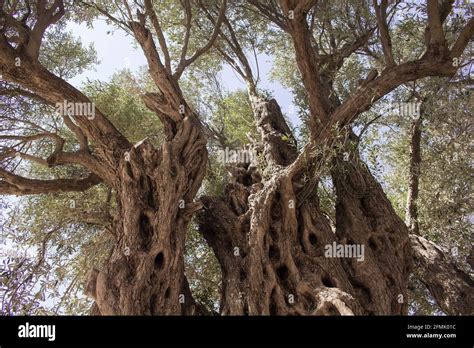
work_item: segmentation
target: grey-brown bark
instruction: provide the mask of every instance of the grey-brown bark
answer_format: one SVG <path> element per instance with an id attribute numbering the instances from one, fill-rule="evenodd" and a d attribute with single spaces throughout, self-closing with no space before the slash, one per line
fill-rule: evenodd
<path id="1" fill-rule="evenodd" d="M 408 276 L 411 269 L 411 258 L 408 231 L 404 223 L 396 213 L 379 183 L 374 179 L 366 165 L 362 163 L 356 152 L 352 153 L 346 162 L 342 156 L 337 157 L 332 175 L 337 197 L 336 210 L 336 234 L 338 239 L 350 244 L 359 244 L 365 246 L 365 261 L 361 263 L 349 260 L 343 264 L 358 294 L 357 298 L 369 314 L 407 314 L 407 295 L 406 291 Z"/>
<path id="2" fill-rule="evenodd" d="M 108 262 L 107 268 L 96 275 L 95 292 L 91 294 L 95 299 L 101 314 L 113 315 L 195 314 L 201 309 L 194 303 L 184 273 L 184 249 L 187 224 L 193 212 L 201 205 L 192 201 L 197 191 L 188 183 L 202 180 L 207 154 L 204 144 L 198 132 L 192 130 L 194 126 L 185 118 L 173 141 L 166 142 L 160 150 L 154 149 L 149 143 L 145 142 L 135 149 L 131 150 L 120 166 L 120 183 L 117 189 L 119 218 L 114 223 L 116 243 Z"/>
<path id="3" fill-rule="evenodd" d="M 472 315 L 474 312 L 474 282 L 470 276 L 461 270 L 451 261 L 448 258 L 438 246 L 424 238 L 418 235 L 410 234 L 410 240 L 414 258 L 414 272 L 421 281 L 428 289 L 438 305 L 446 313 L 452 315 Z"/>
<path id="4" fill-rule="evenodd" d="M 254 113 L 261 132 L 262 147 L 268 164 L 274 171 L 272 178 L 264 181 L 254 165 L 241 165 L 231 170 L 232 180 L 226 187 L 224 198 L 203 197 L 204 210 L 198 214 L 200 230 L 221 264 L 223 276 L 221 314 L 279 314 L 364 314 L 363 309 L 351 294 L 355 292 L 346 275 L 340 259 L 324 257 L 324 247 L 336 241 L 326 217 L 319 210 L 317 196 L 311 195 L 300 202 L 297 194 L 301 195 L 301 189 L 294 191 L 292 180 L 280 168 L 296 157 L 296 147 L 292 144 L 284 143 L 287 152 L 271 151 L 278 142 L 268 135 L 282 134 L 281 130 L 288 127 L 275 101 L 265 101 L 262 97 L 258 103 L 253 102 Z"/>
<path id="5" fill-rule="evenodd" d="M 258 183 L 246 186 L 239 182 L 228 185 L 226 199 L 205 199 L 205 211 L 199 214 L 200 229 L 215 253 L 222 267 L 223 275 L 222 314 L 253 314 L 274 315 L 297 314 L 363 314 L 363 310 L 350 294 L 351 288 L 339 259 L 324 257 L 324 246 L 335 241 L 335 237 L 324 215 L 318 210 L 316 197 L 298 207 L 298 201 L 293 191 L 291 181 L 282 176 L 273 179 L 263 185 Z M 235 206 L 234 201 L 240 201 L 239 205 Z"/>
<path id="6" fill-rule="evenodd" d="M 296 141 L 293 136 L 293 132 L 290 129 L 281 111 L 280 107 L 275 99 L 269 99 L 261 96 L 253 89 L 249 89 L 249 96 L 257 126 L 260 133 L 263 146 L 263 155 L 269 170 L 276 170 L 275 166 L 286 166 L 290 164 L 296 159 L 297 155 Z"/>
<path id="7" fill-rule="evenodd" d="M 411 233 L 419 234 L 418 209 L 419 182 L 421 171 L 421 142 L 422 132 L 421 127 L 422 123 L 422 119 L 417 119 L 412 122 L 410 132 L 411 137 L 410 146 L 410 162 L 409 169 L 408 188 L 406 212 L 406 223 Z"/>

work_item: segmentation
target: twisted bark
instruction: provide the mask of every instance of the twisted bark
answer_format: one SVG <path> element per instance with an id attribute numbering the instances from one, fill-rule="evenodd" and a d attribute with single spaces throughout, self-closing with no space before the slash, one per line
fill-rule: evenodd
<path id="1" fill-rule="evenodd" d="M 336 161 L 336 166 L 332 171 L 332 175 L 337 197 L 336 208 L 336 234 L 339 240 L 351 244 L 365 245 L 365 261 L 360 263 L 350 259 L 344 262 L 344 267 L 350 280 L 358 294 L 357 298 L 368 314 L 407 314 L 407 282 L 409 273 L 411 269 L 411 258 L 408 231 L 404 223 L 396 213 L 391 205 L 379 183 L 375 180 L 366 166 L 361 161 L 356 153 L 352 153 L 347 162 L 340 156 Z"/>
<path id="2" fill-rule="evenodd" d="M 470 276 L 458 268 L 453 262 L 448 259 L 440 248 L 433 243 L 418 235 L 410 234 L 410 240 L 414 258 L 414 272 L 421 281 L 428 289 L 438 305 L 446 313 L 450 315 L 472 315 L 474 312 L 474 295 L 473 291 L 474 286 L 474 282 Z"/>
<path id="3" fill-rule="evenodd" d="M 114 223 L 116 242 L 105 270 L 98 273 L 95 277 L 95 291 L 90 294 L 95 298 L 101 315 L 112 315 L 196 314 L 203 310 L 193 301 L 184 272 L 184 250 L 187 225 L 193 213 L 200 208 L 200 203 L 193 200 L 204 174 L 207 153 L 202 135 L 196 131 L 189 118 L 185 118 L 174 140 L 164 143 L 159 151 L 146 141 L 136 148 L 132 148 L 121 161 L 119 171 L 119 184 L 117 189 L 119 218 Z"/>

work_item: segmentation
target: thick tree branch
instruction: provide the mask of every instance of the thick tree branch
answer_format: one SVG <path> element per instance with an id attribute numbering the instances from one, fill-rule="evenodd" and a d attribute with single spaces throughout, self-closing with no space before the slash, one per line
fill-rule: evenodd
<path id="1" fill-rule="evenodd" d="M 450 51 L 450 58 L 456 58 L 461 56 L 465 48 L 474 35 L 474 18 L 471 18 L 468 23 L 462 30 L 456 41 Z"/>
<path id="2" fill-rule="evenodd" d="M 229 56 L 227 52 L 216 45 L 216 48 L 219 53 L 231 66 L 238 74 L 242 76 L 247 83 L 247 89 L 258 131 L 260 132 L 263 145 L 263 152 L 269 166 L 277 165 L 278 166 L 287 165 L 296 158 L 297 150 L 295 138 L 286 121 L 276 100 L 263 97 L 257 90 L 257 83 L 254 79 L 252 69 L 248 59 L 232 25 L 225 15 L 223 21 L 226 31 L 220 29 L 220 37 L 226 42 L 235 58 Z M 208 17 L 210 21 L 215 23 L 209 10 L 200 2 L 201 7 Z"/>
<path id="3" fill-rule="evenodd" d="M 319 64 L 320 62 L 312 45 L 312 36 L 308 27 L 306 18 L 307 12 L 315 2 L 310 1 L 304 2 L 295 7 L 293 3 L 289 1 L 284 0 L 280 2 L 284 13 L 288 18 L 288 28 L 294 44 L 297 64 L 307 91 L 311 115 L 310 122 L 310 127 L 312 134 L 316 133 L 320 123 L 326 121 L 331 110 L 328 93 L 328 89 L 325 85 L 321 77 Z"/>
<path id="4" fill-rule="evenodd" d="M 429 34 L 428 51 L 432 54 L 445 54 L 447 50 L 445 36 L 443 28 L 443 22 L 440 15 L 439 3 L 438 0 L 427 0 L 428 26 Z"/>
<path id="5" fill-rule="evenodd" d="M 15 156 L 17 156 L 22 159 L 34 162 L 44 166 L 51 167 L 61 165 L 74 164 L 82 166 L 105 180 L 110 179 L 110 174 L 93 155 L 81 149 L 75 152 L 64 152 L 63 148 L 65 140 L 55 133 L 46 132 L 26 136 L 18 135 L 0 135 L 0 140 L 17 140 L 21 142 L 13 146 L 8 150 L 0 154 L 0 160 Z M 46 159 L 17 151 L 14 148 L 22 144 L 26 144 L 38 140 L 44 139 L 49 138 L 53 140 L 55 144 L 55 150 Z"/>
<path id="6" fill-rule="evenodd" d="M 349 124 L 362 112 L 368 110 L 373 103 L 400 85 L 407 82 L 429 76 L 445 76 L 447 77 L 455 75 L 456 69 L 449 60 L 440 62 L 424 58 L 423 59 L 401 64 L 386 70 L 377 78 L 370 81 L 357 93 L 345 102 L 334 111 L 326 124 L 320 130 L 312 142 L 308 143 L 296 160 L 288 169 L 288 174 L 293 175 L 301 171 L 311 159 L 322 154 L 316 149 L 321 148 L 332 147 L 328 142 L 331 138 L 331 132 L 335 127 L 339 129 Z"/>
<path id="7" fill-rule="evenodd" d="M 0 194 L 11 195 L 15 195 L 44 194 L 64 192 L 81 192 L 86 190 L 93 186 L 97 185 L 101 182 L 100 178 L 94 174 L 90 174 L 88 177 L 80 179 L 63 179 L 45 180 L 29 179 L 10 173 L 5 170 L 0 168 L 0 178 L 3 178 L 0 182 Z"/>
<path id="8" fill-rule="evenodd" d="M 62 115 L 64 123 L 74 134 L 79 143 L 80 149 L 84 151 L 89 151 L 88 144 L 88 140 L 84 133 L 79 126 L 76 125 L 68 115 Z"/>
<path id="9" fill-rule="evenodd" d="M 176 123 L 180 122 L 184 116 L 180 111 L 180 107 L 181 105 L 185 106 L 182 95 L 176 80 L 169 74 L 162 63 L 154 42 L 150 31 L 142 23 L 136 22 L 131 22 L 130 25 L 136 39 L 141 46 L 147 60 L 150 74 L 155 84 L 161 92 L 161 95 L 154 94 L 157 98 L 154 105 L 159 111 L 161 113 L 167 116 L 171 122 Z"/>
<path id="10" fill-rule="evenodd" d="M 171 61 L 170 56 L 163 31 L 161 28 L 160 22 L 152 5 L 151 0 L 145 0 L 145 6 L 147 13 L 150 18 L 156 33 L 158 37 L 158 41 L 160 45 L 161 51 L 162 52 L 166 70 L 170 74 L 172 73 L 171 68 Z"/>
<path id="11" fill-rule="evenodd" d="M 152 4 L 151 0 L 145 0 L 146 12 L 150 18 L 154 27 L 158 40 L 160 47 L 164 57 L 164 64 L 166 69 L 169 74 L 172 74 L 171 65 L 171 61 L 169 52 L 165 38 L 159 21 L 155 11 Z"/>
<path id="12" fill-rule="evenodd" d="M 95 143 L 98 154 L 104 158 L 109 163 L 113 163 L 114 159 L 121 158 L 123 151 L 131 147 L 128 141 L 87 97 L 67 82 L 48 71 L 36 61 L 16 50 L 8 43 L 5 37 L 1 34 L 0 39 L 0 68 L 4 79 L 11 82 L 18 84 L 23 88 L 31 91 L 52 106 L 61 105 L 65 103 L 77 103 L 90 106 L 93 111 L 93 118 L 89 119 L 86 115 L 71 115 L 84 133 L 89 138 Z M 15 64 L 18 58 L 21 62 L 20 67 Z M 115 162 L 111 167 L 112 171 L 117 167 Z M 110 156 L 116 152 L 117 156 Z"/>
<path id="13" fill-rule="evenodd" d="M 49 8 L 47 6 L 48 1 L 44 0 L 38 0 L 37 5 L 37 20 L 34 26 L 29 35 L 29 39 L 28 44 L 26 48 L 26 53 L 29 57 L 33 59 L 37 59 L 39 55 L 39 51 L 44 34 L 46 30 L 50 25 L 54 24 L 60 20 L 63 16 L 65 14 L 64 5 L 62 0 L 55 0 Z"/>

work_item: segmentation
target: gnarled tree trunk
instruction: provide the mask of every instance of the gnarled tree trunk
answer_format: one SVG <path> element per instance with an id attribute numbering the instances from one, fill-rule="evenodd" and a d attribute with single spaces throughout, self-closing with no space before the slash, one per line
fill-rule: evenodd
<path id="1" fill-rule="evenodd" d="M 316 195 L 302 199 L 298 198 L 302 192 L 295 192 L 293 180 L 283 168 L 296 158 L 296 145 L 290 142 L 282 142 L 281 135 L 286 133 L 287 125 L 275 100 L 266 100 L 250 93 L 255 116 L 262 136 L 263 150 L 267 164 L 272 167 L 273 174 L 270 179 L 264 181 L 253 164 L 231 168 L 232 182 L 227 185 L 224 198 L 203 197 L 204 211 L 198 214 L 200 230 L 219 260 L 223 272 L 221 307 L 221 314 L 262 314 L 266 315 L 305 314 L 364 314 L 363 309 L 351 294 L 355 292 L 339 259 L 324 257 L 324 247 L 335 242 L 336 238 L 326 217 L 321 213 Z"/>
<path id="2" fill-rule="evenodd" d="M 374 179 L 366 165 L 362 163 L 357 153 L 353 153 L 346 162 L 340 155 L 337 159 L 332 175 L 337 197 L 336 210 L 336 234 L 339 240 L 349 244 L 364 245 L 365 255 L 364 263 L 350 259 L 344 262 L 344 267 L 357 292 L 357 298 L 368 314 L 407 314 L 407 295 L 406 290 L 411 261 L 410 246 L 408 238 L 408 229 L 394 210 L 378 182 Z"/>
<path id="3" fill-rule="evenodd" d="M 201 205 L 193 200 L 204 174 L 207 152 L 203 138 L 196 130 L 189 118 L 185 118 L 172 141 L 165 142 L 160 150 L 155 149 L 146 141 L 131 149 L 121 161 L 117 187 L 118 217 L 114 224 L 116 243 L 104 272 L 93 273 L 90 286 L 100 312 L 105 315 L 119 314 L 124 315 L 186 314 L 202 313 L 202 308 L 196 305 L 192 299 L 187 281 L 184 275 L 184 250 L 187 226 L 191 216 Z"/>

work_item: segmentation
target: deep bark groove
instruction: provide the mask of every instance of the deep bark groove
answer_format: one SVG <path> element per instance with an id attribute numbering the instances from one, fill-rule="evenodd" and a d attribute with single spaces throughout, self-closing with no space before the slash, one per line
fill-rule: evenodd
<path id="1" fill-rule="evenodd" d="M 374 179 L 369 170 L 361 161 L 356 153 L 353 153 L 347 162 L 340 155 L 336 160 L 336 166 L 332 174 L 337 196 L 336 211 L 336 235 L 341 243 L 363 245 L 365 252 L 364 261 L 360 262 L 350 259 L 344 262 L 344 267 L 348 274 L 350 279 L 360 296 L 359 300 L 361 304 L 369 314 L 406 314 L 408 309 L 406 287 L 411 265 L 411 260 L 407 228 L 403 222 L 396 213 L 385 195 L 379 183 Z"/>
<path id="2" fill-rule="evenodd" d="M 146 141 L 137 148 L 132 148 L 121 161 L 118 191 L 119 219 L 114 223 L 117 240 L 106 269 L 98 273 L 94 295 L 101 313 L 106 315 L 117 314 L 135 315 L 142 314 L 194 314 L 204 310 L 194 302 L 185 277 L 183 257 L 187 224 L 192 214 L 201 205 L 192 201 L 202 177 L 207 159 L 207 153 L 202 138 L 188 118 L 185 118 L 173 140 L 164 144 L 160 150 L 155 149 Z"/>

